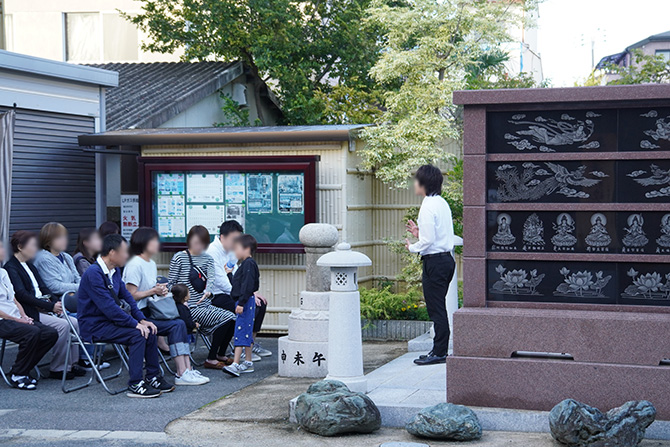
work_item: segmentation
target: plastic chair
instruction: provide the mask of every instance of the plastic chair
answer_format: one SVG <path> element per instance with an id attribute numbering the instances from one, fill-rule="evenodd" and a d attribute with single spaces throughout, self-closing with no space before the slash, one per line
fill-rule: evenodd
<path id="1" fill-rule="evenodd" d="M 93 346 L 93 357 L 86 349 L 82 349 L 82 351 L 92 366 L 92 371 L 87 382 L 70 388 L 66 387 L 66 372 L 64 371 L 62 382 L 62 391 L 66 393 L 82 389 L 90 385 L 95 377 L 97 380 L 109 394 L 114 395 L 127 391 L 127 387 L 117 390 L 111 390 L 105 382 L 120 376 L 124 368 L 128 368 L 125 352 L 118 344 L 111 343 L 121 360 L 121 364 L 118 371 L 108 376 L 102 376 L 100 372 L 100 367 L 102 363 L 103 352 L 107 343 L 97 342 L 83 342 L 68 313 L 77 313 L 77 300 L 75 292 L 68 292 L 62 296 L 62 303 L 64 311 L 64 316 L 70 327 L 71 335 L 68 341 L 68 348 L 66 351 L 65 365 L 69 363 L 69 358 L 72 345 L 87 346 Z"/>

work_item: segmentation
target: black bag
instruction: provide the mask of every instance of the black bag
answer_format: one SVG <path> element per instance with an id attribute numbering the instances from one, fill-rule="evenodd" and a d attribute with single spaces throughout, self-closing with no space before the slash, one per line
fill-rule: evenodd
<path id="1" fill-rule="evenodd" d="M 101 271 L 102 276 L 105 283 L 115 303 L 126 313 L 130 316 L 132 310 L 130 304 L 125 301 L 120 299 L 107 275 Z"/>
<path id="2" fill-rule="evenodd" d="M 199 266 L 194 265 L 190 251 L 186 250 L 189 260 L 190 266 L 189 277 L 189 281 L 194 290 L 198 293 L 202 293 L 205 291 L 207 283 L 207 276 L 203 270 Z"/>

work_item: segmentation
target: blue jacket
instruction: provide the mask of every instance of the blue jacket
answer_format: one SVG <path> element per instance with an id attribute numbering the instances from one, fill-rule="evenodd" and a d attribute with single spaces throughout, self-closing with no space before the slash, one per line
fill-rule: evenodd
<path id="1" fill-rule="evenodd" d="M 113 286 L 119 298 L 126 301 L 131 307 L 131 316 L 123 311 L 115 302 L 107 286 L 108 279 L 98 263 L 94 263 L 86 271 L 82 277 L 78 292 L 78 298 L 77 317 L 82 338 L 91 341 L 94 334 L 98 340 L 105 336 L 105 327 L 112 325 L 131 328 L 135 328 L 139 321 L 145 319 L 144 315 L 138 308 L 134 299 L 122 281 L 120 270 L 116 269 L 113 278 Z"/>

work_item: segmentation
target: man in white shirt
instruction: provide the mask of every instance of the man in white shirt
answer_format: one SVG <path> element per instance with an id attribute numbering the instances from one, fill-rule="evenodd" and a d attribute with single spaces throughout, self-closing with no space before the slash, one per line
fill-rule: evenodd
<path id="1" fill-rule="evenodd" d="M 455 263 L 451 254 L 454 237 L 452 215 L 449 205 L 441 196 L 443 174 L 436 166 L 424 165 L 417 170 L 414 183 L 415 193 L 424 198 L 421 205 L 417 224 L 410 219 L 407 224 L 407 230 L 419 240 L 412 244 L 406 239 L 406 247 L 411 253 L 420 253 L 423 265 L 422 286 L 428 314 L 434 324 L 435 335 L 433 349 L 428 355 L 422 355 L 413 362 L 418 365 L 426 365 L 446 362 L 450 333 L 446 304 L 446 296 L 455 268 Z"/>
<path id="2" fill-rule="evenodd" d="M 235 220 L 229 220 L 222 223 L 219 236 L 209 245 L 207 252 L 214 260 L 215 273 L 214 277 L 213 286 L 210 286 L 213 294 L 212 304 L 235 313 L 236 304 L 230 295 L 232 288 L 229 278 L 225 269 L 226 265 L 231 266 L 234 274 L 237 269 L 237 260 L 233 252 L 233 246 L 235 241 L 243 232 L 242 226 Z M 255 338 L 260 328 L 264 318 L 267 305 L 267 301 L 260 295 L 256 292 L 256 313 L 254 322 L 253 335 Z M 259 361 L 261 357 L 271 356 L 272 352 L 262 347 L 259 343 L 255 343 L 253 347 L 254 361 Z"/>

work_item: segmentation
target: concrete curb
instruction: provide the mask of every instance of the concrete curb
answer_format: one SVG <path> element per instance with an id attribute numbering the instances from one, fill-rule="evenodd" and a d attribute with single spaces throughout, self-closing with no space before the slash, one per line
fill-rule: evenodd
<path id="1" fill-rule="evenodd" d="M 168 440 L 166 433 L 162 432 L 122 431 L 86 430 L 52 430 L 46 429 L 42 430 L 38 429 L 4 429 L 0 431 L 0 440 L 4 439 L 23 438 L 56 439 L 63 440 L 132 440 L 139 443 L 147 443 L 164 442 Z"/>

